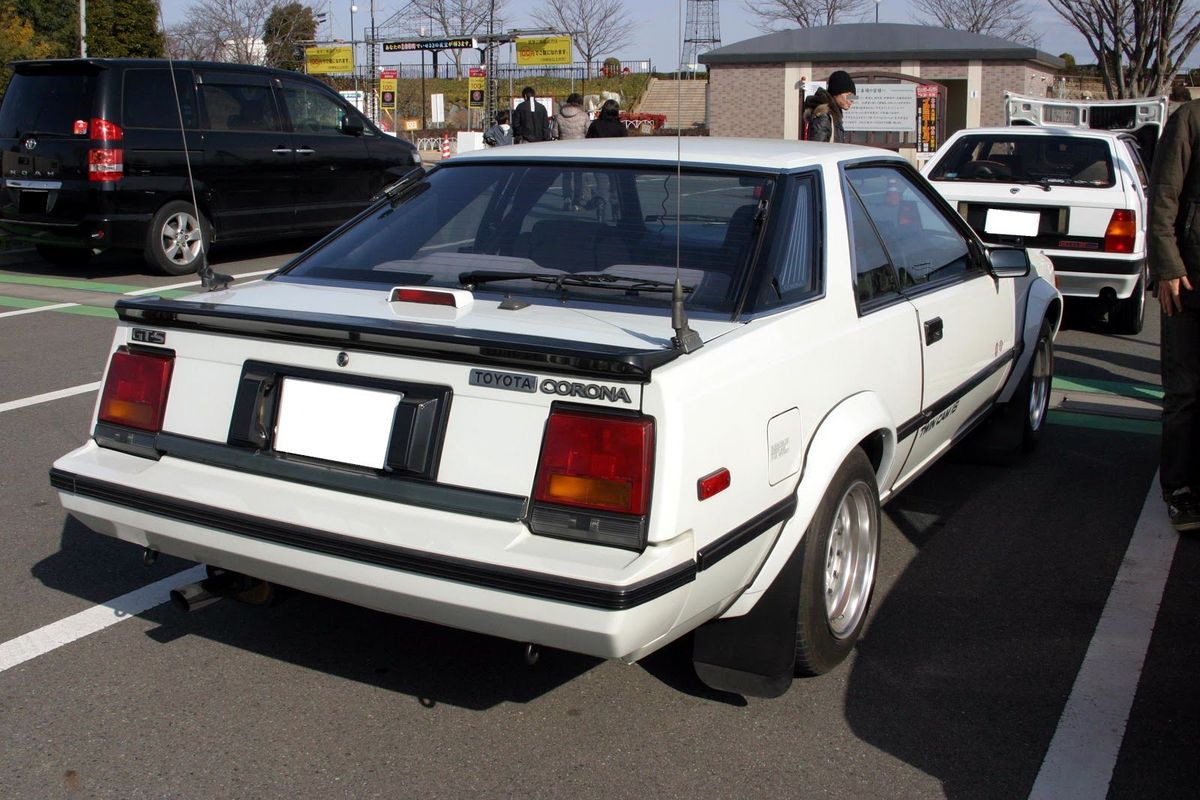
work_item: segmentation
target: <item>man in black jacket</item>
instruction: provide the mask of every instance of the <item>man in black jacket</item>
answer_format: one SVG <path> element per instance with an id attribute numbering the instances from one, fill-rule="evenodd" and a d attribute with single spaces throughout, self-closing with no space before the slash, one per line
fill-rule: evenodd
<path id="1" fill-rule="evenodd" d="M 1164 392 L 1160 481 L 1171 524 L 1179 531 L 1200 530 L 1200 101 L 1188 102 L 1176 110 L 1166 124 L 1162 138 L 1156 148 L 1150 180 L 1147 238 L 1150 273 L 1163 314 L 1161 337 L 1161 367 Z"/>
<path id="2" fill-rule="evenodd" d="M 515 143 L 549 141 L 548 115 L 546 109 L 536 101 L 536 93 L 533 87 L 526 86 L 522 91 L 523 100 L 513 112 L 512 130 Z"/>

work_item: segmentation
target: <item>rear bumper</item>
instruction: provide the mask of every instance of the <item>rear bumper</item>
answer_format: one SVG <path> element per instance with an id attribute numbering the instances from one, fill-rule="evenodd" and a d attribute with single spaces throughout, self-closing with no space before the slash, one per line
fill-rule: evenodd
<path id="1" fill-rule="evenodd" d="M 610 658 L 631 657 L 669 634 L 680 619 L 698 570 L 690 534 L 639 553 L 532 536 L 522 523 L 468 517 L 228 471 L 169 458 L 156 461 L 105 449 L 90 443 L 58 460 L 50 476 L 64 508 L 99 533 L 177 556 L 229 569 L 302 590 L 387 612 L 468 630 Z"/>
<path id="2" fill-rule="evenodd" d="M 1117 300 L 1130 297 L 1146 266 L 1144 256 L 1121 258 L 1102 258 L 1065 255 L 1060 252 L 1047 251 L 1054 265 L 1057 285 L 1063 296 L 1076 297 L 1099 298 L 1111 291 Z"/>
<path id="3" fill-rule="evenodd" d="M 97 250 L 116 248 L 131 249 L 140 249 L 145 245 L 146 234 L 151 218 L 151 214 L 123 214 L 119 215 L 88 215 L 79 220 L 62 223 L 26 220 L 14 218 L 0 218 L 0 230 L 16 241 L 53 246 Z"/>

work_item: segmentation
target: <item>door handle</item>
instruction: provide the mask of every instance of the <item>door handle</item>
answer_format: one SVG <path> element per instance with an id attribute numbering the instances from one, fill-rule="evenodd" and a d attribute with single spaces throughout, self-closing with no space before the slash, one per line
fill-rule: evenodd
<path id="1" fill-rule="evenodd" d="M 925 342 L 927 346 L 939 341 L 943 338 L 943 321 L 939 316 L 924 322 Z"/>
<path id="2" fill-rule="evenodd" d="M 311 148 L 296 148 L 295 152 L 299 155 L 310 155 L 315 154 L 315 150 Z"/>
<path id="3" fill-rule="evenodd" d="M 282 155 L 288 154 L 293 152 L 291 148 L 277 147 L 272 150 L 273 154 Z"/>

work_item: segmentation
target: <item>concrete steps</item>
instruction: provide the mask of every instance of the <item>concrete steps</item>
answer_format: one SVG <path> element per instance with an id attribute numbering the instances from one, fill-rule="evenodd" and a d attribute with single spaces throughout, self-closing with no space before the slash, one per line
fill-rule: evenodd
<path id="1" fill-rule="evenodd" d="M 649 87 L 636 109 L 636 113 L 661 114 L 667 117 L 666 128 L 690 128 L 704 125 L 707 111 L 707 82 L 703 80 L 685 80 L 681 81 L 652 78 Z"/>

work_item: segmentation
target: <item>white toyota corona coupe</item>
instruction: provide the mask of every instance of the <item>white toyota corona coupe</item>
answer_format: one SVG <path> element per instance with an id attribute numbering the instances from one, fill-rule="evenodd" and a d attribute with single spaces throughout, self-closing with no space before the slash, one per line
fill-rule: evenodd
<path id="1" fill-rule="evenodd" d="M 1046 417 L 1061 300 L 1044 260 L 1032 266 L 1024 250 L 986 246 L 906 161 L 881 149 L 781 141 L 650 137 L 508 147 L 462 155 L 390 189 L 371 208 L 265 280 L 179 299 L 124 299 L 91 439 L 53 464 L 51 479 L 66 510 L 100 533 L 210 566 L 210 578 L 175 593 L 184 608 L 219 596 L 262 597 L 277 584 L 449 626 L 631 662 L 691 633 L 696 672 L 713 687 L 759 696 L 781 695 L 796 674 L 818 674 L 839 664 L 861 635 L 875 585 L 883 503 L 975 428 L 987 447 L 1018 453 L 1035 444 Z"/>

